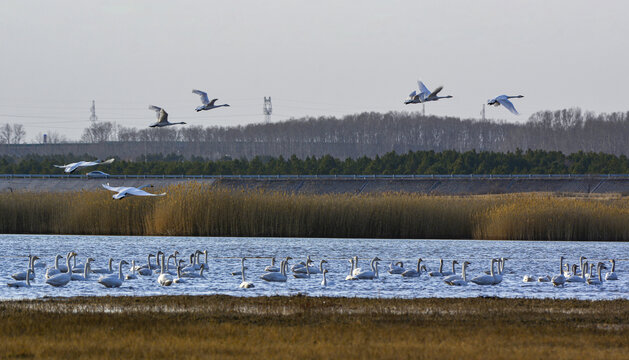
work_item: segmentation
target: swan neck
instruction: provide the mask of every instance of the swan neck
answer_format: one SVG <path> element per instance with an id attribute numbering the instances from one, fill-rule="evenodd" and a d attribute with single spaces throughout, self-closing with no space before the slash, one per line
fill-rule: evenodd
<path id="1" fill-rule="evenodd" d="M 560 258 L 560 274 L 563 274 L 563 258 Z"/>
<path id="2" fill-rule="evenodd" d="M 421 273 L 420 266 L 421 260 L 418 260 L 417 265 L 417 273 Z"/>
<path id="3" fill-rule="evenodd" d="M 245 282 L 245 273 L 244 258 L 241 263 L 241 267 L 242 281 Z"/>
<path id="4" fill-rule="evenodd" d="M 493 259 L 492 258 L 491 265 L 490 275 L 493 277 L 495 276 L 494 273 L 494 268 L 495 260 Z"/>
<path id="5" fill-rule="evenodd" d="M 119 268 L 118 270 L 119 274 L 118 273 L 120 281 L 121 280 L 124 280 L 122 272 L 122 261 L 119 262 Z"/>
<path id="6" fill-rule="evenodd" d="M 465 262 L 462 266 L 462 277 L 464 282 L 467 282 L 466 277 L 466 269 L 467 265 Z"/>
<path id="7" fill-rule="evenodd" d="M 440 259 L 439 273 L 442 273 L 443 271 L 443 259 Z"/>

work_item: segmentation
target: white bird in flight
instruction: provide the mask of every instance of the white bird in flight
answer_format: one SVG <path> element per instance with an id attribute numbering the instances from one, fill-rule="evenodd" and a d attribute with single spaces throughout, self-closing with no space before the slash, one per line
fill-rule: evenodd
<path id="1" fill-rule="evenodd" d="M 114 199 L 122 199 L 129 196 L 165 196 L 167 193 L 155 194 L 149 193 L 140 189 L 147 187 L 153 187 L 153 185 L 146 185 L 139 187 L 113 187 L 108 184 L 102 184 L 103 188 L 117 193 L 111 197 Z"/>
<path id="2" fill-rule="evenodd" d="M 443 88 L 443 86 L 440 86 L 433 91 L 429 91 L 427 87 L 424 85 L 422 81 L 418 81 L 418 84 L 420 92 L 413 91 L 409 96 L 407 100 L 405 100 L 404 104 L 411 104 L 422 103 L 430 101 L 436 101 L 440 99 L 449 98 L 453 98 L 450 95 L 446 96 L 438 96 L 438 94 Z"/>
<path id="3" fill-rule="evenodd" d="M 65 173 L 71 173 L 75 171 L 77 169 L 81 167 L 86 167 L 99 165 L 103 164 L 111 164 L 114 160 L 113 158 L 105 161 L 100 160 L 88 161 L 81 161 L 64 165 L 53 165 L 58 168 L 63 168 Z"/>
<path id="4" fill-rule="evenodd" d="M 183 122 L 172 123 L 168 121 L 168 113 L 163 109 L 159 107 L 153 105 L 149 105 L 149 110 L 154 110 L 156 113 L 158 122 L 149 125 L 149 127 L 162 127 L 181 124 L 185 124 L 187 123 Z"/>
<path id="5" fill-rule="evenodd" d="M 215 103 L 218 99 L 217 98 L 213 99 L 210 101 L 206 93 L 200 90 L 192 89 L 192 93 L 199 95 L 201 99 L 203 105 L 197 107 L 196 110 L 197 112 L 205 110 L 209 110 L 220 107 L 228 107 L 231 105 L 227 104 L 215 105 Z"/>
<path id="6" fill-rule="evenodd" d="M 496 97 L 492 99 L 488 100 L 487 104 L 490 105 L 498 106 L 502 105 L 512 113 L 516 115 L 520 115 L 519 114 L 512 103 L 509 99 L 514 98 L 521 98 L 525 97 L 521 95 L 515 96 L 499 95 L 501 96 Z"/>

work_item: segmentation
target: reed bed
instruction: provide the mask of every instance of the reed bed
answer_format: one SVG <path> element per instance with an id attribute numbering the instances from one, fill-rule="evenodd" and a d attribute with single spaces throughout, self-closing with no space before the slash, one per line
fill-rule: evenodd
<path id="1" fill-rule="evenodd" d="M 161 296 L 157 297 L 109 297 L 33 300 L 0 302 L 0 358 L 262 358 L 267 359 L 374 358 L 393 359 L 420 358 L 457 359 L 564 359 L 587 358 L 625 359 L 629 346 L 629 304 L 628 300 L 596 301 L 474 298 L 470 299 L 366 299 L 350 298 L 270 297 L 243 298 L 224 296 Z"/>
<path id="2" fill-rule="evenodd" d="M 17 192 L 0 194 L 0 233 L 29 233 L 117 235 L 225 236 L 305 237 L 400 238 L 502 239 L 533 240 L 596 240 L 629 241 L 629 200 L 625 198 L 589 198 L 539 194 L 524 194 L 465 196 L 434 196 L 400 193 L 390 193 L 363 195 L 341 194 L 313 195 L 271 192 L 260 190 L 237 190 L 196 183 L 188 183 L 167 187 L 167 196 L 160 198 L 130 198 L 114 201 L 108 191 L 89 191 L 58 193 Z"/>

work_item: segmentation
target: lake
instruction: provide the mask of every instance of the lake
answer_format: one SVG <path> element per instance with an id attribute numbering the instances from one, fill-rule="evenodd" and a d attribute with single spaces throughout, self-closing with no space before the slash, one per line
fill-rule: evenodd
<path id="1" fill-rule="evenodd" d="M 332 239 L 296 238 L 141 237 L 123 236 L 26 235 L 0 235 L 1 266 L 0 271 L 0 299 L 18 299 L 51 297 L 100 296 L 196 295 L 219 294 L 243 296 L 295 295 L 385 298 L 454 297 L 503 297 L 601 299 L 629 298 L 629 274 L 627 274 L 629 243 L 617 242 L 569 242 L 449 240 Z M 188 261 L 190 252 L 208 250 L 210 269 L 204 272 L 205 279 L 186 279 L 186 283 L 163 288 L 156 283 L 157 275 L 125 281 L 121 288 L 108 289 L 96 282 L 100 274 L 91 274 L 91 281 L 83 282 L 73 281 L 64 287 L 56 288 L 45 284 L 45 268 L 36 269 L 36 278 L 31 288 L 17 289 L 6 287 L 13 273 L 26 270 L 28 263 L 27 254 L 38 255 L 49 266 L 53 266 L 56 253 L 64 256 L 60 263 L 65 263 L 65 253 L 76 250 L 80 264 L 88 257 L 95 258 L 92 268 L 106 267 L 109 257 L 113 257 L 116 273 L 119 259 L 144 265 L 148 254 L 163 250 L 167 255 L 178 249 L 181 259 Z M 451 270 L 451 262 L 454 258 L 461 263 L 466 260 L 472 263 L 468 268 L 468 280 L 489 269 L 491 257 L 505 257 L 510 259 L 506 262 L 502 283 L 494 286 L 480 286 L 471 283 L 463 287 L 448 286 L 438 277 L 403 278 L 386 272 L 391 261 L 403 261 L 406 268 L 415 268 L 419 256 L 430 270 L 438 270 L 439 258 L 445 259 L 444 270 Z M 538 276 L 559 274 L 559 256 L 566 257 L 565 263 L 578 263 L 579 256 L 586 256 L 589 260 L 605 261 L 609 272 L 612 265 L 605 259 L 615 258 L 619 281 L 605 281 L 602 285 L 596 286 L 579 283 L 567 283 L 564 288 L 555 288 L 549 283 L 525 283 L 521 280 L 525 274 Z M 322 274 L 312 275 L 310 279 L 293 279 L 290 274 L 287 283 L 269 283 L 260 279 L 265 266 L 270 265 L 270 256 L 276 256 L 278 261 L 287 256 L 294 257 L 290 264 L 303 260 L 310 254 L 318 267 L 320 259 L 327 259 L 329 287 L 321 287 Z M 368 268 L 370 259 L 377 256 L 383 260 L 380 264 L 380 277 L 374 280 L 344 281 L 350 267 L 348 259 L 356 254 L 361 268 Z M 241 256 L 248 256 L 246 277 L 256 285 L 254 289 L 240 289 L 241 276 L 231 276 L 232 271 L 240 270 Z M 129 272 L 129 266 L 124 266 L 124 273 Z"/>

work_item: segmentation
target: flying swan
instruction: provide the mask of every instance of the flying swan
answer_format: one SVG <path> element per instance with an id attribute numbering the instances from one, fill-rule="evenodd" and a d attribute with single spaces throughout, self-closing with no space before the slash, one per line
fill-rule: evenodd
<path id="1" fill-rule="evenodd" d="M 106 189 L 118 193 L 114 195 L 113 194 L 112 198 L 117 200 L 122 199 L 129 196 L 165 196 L 167 193 L 155 194 L 149 193 L 141 189 L 148 187 L 153 187 L 153 185 L 145 185 L 138 187 L 123 187 L 125 186 L 117 187 L 113 187 L 108 184 L 102 184 L 102 187 Z"/>
<path id="2" fill-rule="evenodd" d="M 502 105 L 503 106 L 512 113 L 516 115 L 520 115 L 519 114 L 512 103 L 509 99 L 514 98 L 523 98 L 523 95 L 513 96 L 501 95 L 489 100 L 488 100 L 487 104 L 490 105 L 498 106 Z"/>
<path id="3" fill-rule="evenodd" d="M 213 99 L 210 101 L 206 93 L 200 90 L 192 89 L 192 93 L 199 95 L 201 99 L 201 101 L 203 105 L 198 106 L 195 110 L 198 112 L 205 110 L 209 110 L 220 107 L 228 107 L 231 105 L 227 104 L 215 105 L 215 103 L 218 99 L 217 98 Z"/>
<path id="4" fill-rule="evenodd" d="M 149 125 L 149 127 L 163 127 L 182 124 L 182 125 L 187 123 L 183 122 L 172 123 L 168 121 L 168 113 L 161 108 L 153 105 L 149 105 L 149 110 L 154 110 L 156 113 L 158 122 Z"/>
<path id="5" fill-rule="evenodd" d="M 404 101 L 404 104 L 412 104 L 423 103 L 431 101 L 436 101 L 440 99 L 449 98 L 453 98 L 450 95 L 446 96 L 438 96 L 438 94 L 443 88 L 443 86 L 440 86 L 433 91 L 432 92 L 424 85 L 422 81 L 418 81 L 418 84 L 420 92 L 418 93 L 414 91 L 408 95 L 410 96 Z"/>
<path id="6" fill-rule="evenodd" d="M 113 158 L 104 161 L 100 160 L 88 161 L 81 161 L 64 165 L 54 165 L 54 167 L 61 168 L 63 168 L 65 173 L 71 173 L 81 167 L 86 167 L 100 165 L 110 164 L 115 161 L 114 160 Z"/>

